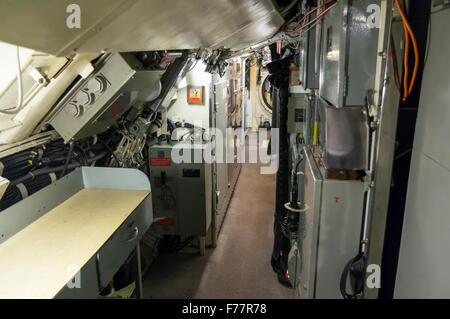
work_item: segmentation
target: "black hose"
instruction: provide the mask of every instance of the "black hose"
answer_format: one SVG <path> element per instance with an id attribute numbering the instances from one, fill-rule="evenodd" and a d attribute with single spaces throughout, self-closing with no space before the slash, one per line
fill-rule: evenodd
<path id="1" fill-rule="evenodd" d="M 62 171 L 60 175 L 60 178 L 63 177 L 69 165 L 70 159 L 71 158 L 74 146 L 74 144 L 72 141 L 70 144 L 69 151 L 67 155 L 65 163 Z"/>
<path id="2" fill-rule="evenodd" d="M 49 174 L 45 174 L 37 177 L 33 179 L 29 179 L 29 180 L 23 182 L 23 184 L 26 188 L 29 196 L 33 194 L 46 186 L 51 184 L 52 183 L 52 179 Z"/>
<path id="3" fill-rule="evenodd" d="M 100 139 L 100 144 L 101 142 L 110 153 L 111 153 L 115 160 L 118 166 L 119 164 L 120 166 L 120 163 L 116 155 L 112 149 L 108 146 L 106 142 L 104 142 L 101 140 Z"/>
<path id="4" fill-rule="evenodd" d="M 285 235 L 287 224 L 287 213 L 284 204 L 289 201 L 289 191 L 288 187 L 289 179 L 289 146 L 287 128 L 287 107 L 289 95 L 289 59 L 283 59 L 274 61 L 268 64 L 267 68 L 270 74 L 269 80 L 274 88 L 273 110 L 272 114 L 275 119 L 272 124 L 272 126 L 279 129 L 279 167 L 277 171 L 276 182 L 276 197 L 274 229 L 274 242 L 271 260 L 272 269 L 277 273 L 279 282 L 284 285 L 291 285 L 286 276 L 288 266 L 287 258 L 290 248 L 290 241 Z M 271 135 L 271 140 L 275 137 Z"/>
<path id="5" fill-rule="evenodd" d="M 171 135 L 172 135 L 172 134 L 176 127 L 172 120 L 168 119 L 167 120 L 167 126 Z"/>
<path id="6" fill-rule="evenodd" d="M 35 170 L 36 171 L 31 172 L 26 175 L 15 180 L 11 182 L 11 185 L 16 185 L 26 180 L 37 177 L 38 176 L 51 173 L 54 173 L 58 171 L 70 170 L 80 166 L 82 165 L 78 162 L 67 165 L 68 166 L 64 165 L 55 167 L 44 168 Z M 88 164 L 89 164 L 102 158 L 107 155 L 105 154 L 107 153 L 102 153 L 98 155 L 87 160 Z"/>
<path id="7" fill-rule="evenodd" d="M 9 185 L 0 201 L 0 211 L 4 210 L 23 199 L 21 194 L 18 188 L 14 185 Z"/>
<path id="8" fill-rule="evenodd" d="M 343 272 L 341 273 L 340 284 L 340 292 L 344 299 L 354 299 L 358 297 L 362 293 L 364 286 L 364 281 L 367 265 L 367 261 L 366 257 L 364 253 L 360 252 L 360 253 L 349 261 L 344 268 Z M 348 293 L 346 288 L 347 284 L 347 280 L 349 280 L 352 291 Z"/>
<path id="9" fill-rule="evenodd" d="M 80 151 L 81 158 L 80 159 L 83 165 L 87 165 L 87 161 L 88 157 L 85 151 L 81 146 L 77 145 L 74 147 L 79 151 Z"/>
<path id="10" fill-rule="evenodd" d="M 144 153 L 146 165 L 146 173 L 149 178 L 150 176 L 150 168 L 149 155 L 149 151 L 147 146 L 145 146 L 144 149 Z"/>

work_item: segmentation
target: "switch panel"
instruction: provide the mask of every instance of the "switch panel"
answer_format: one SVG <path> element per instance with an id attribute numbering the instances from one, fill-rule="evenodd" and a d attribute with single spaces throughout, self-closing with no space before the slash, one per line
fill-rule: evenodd
<path id="1" fill-rule="evenodd" d="M 140 61 L 131 53 L 117 53 L 112 55 L 88 77 L 82 80 L 74 86 L 58 104 L 56 113 L 52 116 L 49 122 L 63 138 L 65 142 L 79 139 L 105 131 L 110 126 L 131 107 L 137 103 L 145 101 L 149 95 L 158 96 L 161 90 L 161 84 L 160 79 L 164 71 L 158 70 L 145 70 Z"/>

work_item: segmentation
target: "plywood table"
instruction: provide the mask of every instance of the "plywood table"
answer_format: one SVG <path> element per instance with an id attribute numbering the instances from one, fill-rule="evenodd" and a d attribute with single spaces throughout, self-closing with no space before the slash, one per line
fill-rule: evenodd
<path id="1" fill-rule="evenodd" d="M 0 244 L 0 298 L 54 298 L 77 273 L 100 249 L 149 194 L 150 190 L 109 189 L 104 188 L 83 188 L 30 224 Z"/>

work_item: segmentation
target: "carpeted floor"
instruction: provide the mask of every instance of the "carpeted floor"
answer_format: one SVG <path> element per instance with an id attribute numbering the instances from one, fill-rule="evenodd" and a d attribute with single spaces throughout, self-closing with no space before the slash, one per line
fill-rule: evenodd
<path id="1" fill-rule="evenodd" d="M 284 287 L 278 283 L 276 274 L 272 270 L 270 263 L 273 241 L 273 220 L 275 200 L 275 175 L 261 175 L 259 164 L 243 164 L 240 176 L 223 226 L 215 249 L 207 249 L 205 257 L 191 252 L 183 252 L 159 256 L 149 270 L 144 279 L 144 298 L 294 298 L 294 290 Z"/>

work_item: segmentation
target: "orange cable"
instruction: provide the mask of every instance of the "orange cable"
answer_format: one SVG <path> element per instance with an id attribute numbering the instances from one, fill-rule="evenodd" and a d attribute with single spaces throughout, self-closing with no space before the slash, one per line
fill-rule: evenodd
<path id="1" fill-rule="evenodd" d="M 402 18 L 402 23 L 404 31 L 405 36 L 405 40 L 404 61 L 404 73 L 403 84 L 404 90 L 403 97 L 403 101 L 405 101 L 408 95 L 408 83 L 407 85 L 408 79 L 409 67 L 408 63 L 409 49 L 409 34 L 404 22 Z M 400 12 L 405 9 L 404 8 L 404 4 L 402 0 L 400 0 L 397 4 L 397 0 L 395 0 L 399 11 Z"/>
<path id="2" fill-rule="evenodd" d="M 335 6 L 337 5 L 337 2 L 334 3 L 334 4 L 330 6 L 326 9 L 323 11 L 313 19 L 307 23 L 299 26 L 297 27 L 292 31 L 290 32 L 298 32 L 303 29 L 310 25 L 314 22 L 318 20 L 323 16 Z"/>
<path id="3" fill-rule="evenodd" d="M 300 20 L 295 23 L 295 26 L 294 31 L 302 21 L 311 14 L 320 8 L 325 6 L 330 3 L 337 0 L 328 0 L 316 7 L 303 15 L 303 16 Z M 285 26 L 293 21 L 300 13 L 299 13 L 296 15 L 287 22 L 286 21 Z M 285 31 L 291 32 L 294 30 L 289 31 L 287 30 Z"/>
<path id="4" fill-rule="evenodd" d="M 404 60 L 405 66 L 404 89 L 405 89 L 404 94 L 403 100 L 404 102 L 411 92 L 415 81 L 418 69 L 418 58 L 419 58 L 417 42 L 403 10 L 403 2 L 400 4 L 399 0 L 394 0 L 401 16 L 403 25 L 405 30 L 405 37 L 406 41 L 405 48 L 405 55 Z M 413 73 L 410 84 L 408 89 L 406 82 L 407 82 L 408 64 L 407 66 L 408 58 L 407 60 L 409 44 L 408 43 L 408 35 L 410 36 L 413 44 L 415 59 L 415 63 Z"/>

